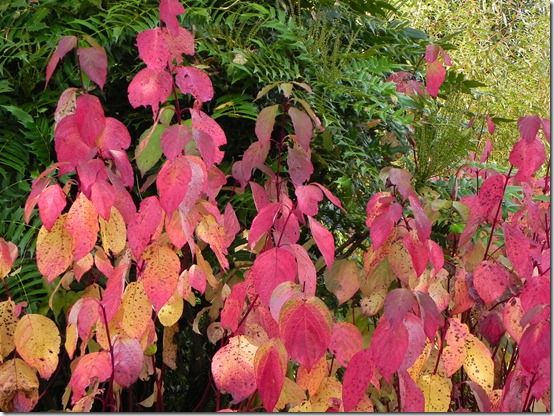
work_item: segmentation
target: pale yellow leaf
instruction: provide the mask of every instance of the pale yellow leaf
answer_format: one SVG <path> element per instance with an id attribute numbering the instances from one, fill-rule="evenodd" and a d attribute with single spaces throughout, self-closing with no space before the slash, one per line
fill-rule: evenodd
<path id="1" fill-rule="evenodd" d="M 15 349 L 14 338 L 14 334 L 17 320 L 14 314 L 15 304 L 12 300 L 8 300 L 0 303 L 0 363 Z"/>
<path id="2" fill-rule="evenodd" d="M 126 228 L 124 220 L 120 212 L 115 207 L 111 207 L 110 216 L 108 221 L 104 220 L 100 215 L 99 219 L 101 240 L 105 252 L 110 252 L 117 256 L 125 248 L 126 242 Z"/>
<path id="3" fill-rule="evenodd" d="M 328 408 L 332 407 L 339 408 L 342 400 L 342 385 L 335 377 L 326 377 L 322 381 L 317 393 L 310 398 L 313 412 L 326 412 Z"/>
<path id="4" fill-rule="evenodd" d="M 463 362 L 463 366 L 469 378 L 480 385 L 488 393 L 492 392 L 494 383 L 494 363 L 491 357 L 491 354 L 486 345 L 473 335 L 469 334 L 466 339 L 466 356 Z"/>
<path id="5" fill-rule="evenodd" d="M 419 377 L 417 384 L 423 393 L 425 401 L 425 412 L 447 412 L 450 406 L 452 384 L 449 378 L 442 377 L 437 374 L 426 374 Z"/>
<path id="6" fill-rule="evenodd" d="M 122 310 L 121 325 L 126 334 L 132 338 L 140 338 L 146 328 L 147 324 L 151 317 L 152 307 L 141 282 L 131 282 L 125 290 L 121 306 Z"/>
<path id="7" fill-rule="evenodd" d="M 48 380 L 57 367 L 61 341 L 58 329 L 54 322 L 48 318 L 44 316 L 36 314 L 30 314 L 22 317 L 17 324 L 14 336 L 17 353 L 30 365 L 38 370 L 41 377 Z"/>
<path id="8" fill-rule="evenodd" d="M 285 378 L 284 384 L 278 401 L 275 407 L 277 409 L 283 409 L 286 405 L 290 405 L 294 406 L 300 403 L 306 399 L 305 390 L 300 387 L 297 383 L 288 378 Z"/>
<path id="9" fill-rule="evenodd" d="M 38 269 L 46 278 L 48 282 L 52 282 L 55 278 L 61 274 L 72 264 L 73 258 L 73 241 L 71 236 L 65 227 L 66 213 L 58 218 L 49 232 L 43 225 L 38 234 L 36 246 L 36 256 Z"/>
<path id="10" fill-rule="evenodd" d="M 173 325 L 179 320 L 182 315 L 184 306 L 183 298 L 179 296 L 176 292 L 166 304 L 162 307 L 158 313 L 158 318 L 161 324 L 166 327 L 169 327 Z"/>

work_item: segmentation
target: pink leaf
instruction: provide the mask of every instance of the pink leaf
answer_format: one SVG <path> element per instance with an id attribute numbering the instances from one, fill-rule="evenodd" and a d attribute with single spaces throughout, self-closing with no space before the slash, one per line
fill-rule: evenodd
<path id="1" fill-rule="evenodd" d="M 124 124 L 112 117 L 107 117 L 105 120 L 105 127 L 101 136 L 97 138 L 96 144 L 101 150 L 105 151 L 126 149 L 130 146 L 131 140 L 130 134 Z"/>
<path id="2" fill-rule="evenodd" d="M 497 345 L 501 338 L 505 332 L 505 329 L 503 325 L 502 319 L 496 310 L 489 313 L 483 314 L 480 319 L 478 325 L 479 331 L 484 337 L 491 345 Z"/>
<path id="3" fill-rule="evenodd" d="M 373 195 L 368 202 L 366 209 L 366 224 L 370 230 L 373 249 L 376 250 L 389 238 L 394 226 L 402 216 L 402 208 L 398 203 L 394 202 L 392 197 L 387 193 L 380 192 Z"/>
<path id="4" fill-rule="evenodd" d="M 376 366 L 382 376 L 390 383 L 392 375 L 400 368 L 408 347 L 408 332 L 404 325 L 392 326 L 387 319 L 381 318 L 373 334 L 370 347 L 371 353 Z"/>
<path id="5" fill-rule="evenodd" d="M 346 212 L 343 207 L 341 201 L 331 192 L 325 187 L 323 185 L 314 182 L 313 184 L 317 186 L 321 189 L 325 196 L 330 202 L 343 211 Z"/>
<path id="6" fill-rule="evenodd" d="M 307 296 L 315 296 L 317 283 L 317 279 L 315 267 L 306 250 L 303 246 L 296 244 L 292 244 L 284 247 L 294 255 L 296 259 L 298 267 L 298 279 L 303 293 Z"/>
<path id="7" fill-rule="evenodd" d="M 254 168 L 260 168 L 264 163 L 268 155 L 270 147 L 269 142 L 256 141 L 250 145 L 244 153 L 242 160 L 235 163 L 232 168 L 232 173 L 234 178 L 239 181 L 242 187 L 246 186 L 246 184 L 250 179 Z"/>
<path id="8" fill-rule="evenodd" d="M 105 50 L 101 47 L 91 47 L 89 48 L 78 48 L 77 53 L 79 60 L 79 64 L 81 68 L 91 80 L 99 86 L 101 90 L 102 90 L 107 78 L 107 70 L 108 62 Z"/>
<path id="9" fill-rule="evenodd" d="M 544 145 L 540 140 L 536 139 L 529 141 L 521 138 L 515 145 L 510 153 L 509 160 L 512 165 L 519 169 L 514 179 L 520 182 L 528 182 L 534 174 L 544 162 L 546 157 Z"/>
<path id="10" fill-rule="evenodd" d="M 145 198 L 141 202 L 139 212 L 135 214 L 134 218 L 128 225 L 128 236 L 129 246 L 135 259 L 139 258 L 146 247 L 149 243 L 152 237 L 158 228 L 160 223 L 163 219 L 163 212 L 157 197 L 153 196 Z"/>
<path id="11" fill-rule="evenodd" d="M 506 251 L 506 253 L 515 270 L 520 277 L 527 278 L 531 277 L 533 270 L 533 261 L 531 255 L 531 245 L 528 239 L 518 227 L 505 222 L 503 227 Z"/>
<path id="12" fill-rule="evenodd" d="M 405 317 L 403 323 L 408 333 L 408 347 L 399 370 L 406 370 L 412 367 L 412 366 L 420 356 L 425 346 L 425 339 L 426 335 L 424 331 L 424 326 L 422 320 L 414 315 L 413 313 L 408 313 Z"/>
<path id="13" fill-rule="evenodd" d="M 38 200 L 39 213 L 42 222 L 47 230 L 50 231 L 66 205 L 66 195 L 58 184 L 49 186 L 42 191 Z"/>
<path id="14" fill-rule="evenodd" d="M 491 115 L 487 115 L 486 118 L 487 127 L 488 131 L 491 135 L 494 134 L 495 130 L 496 127 L 494 122 L 490 116 Z"/>
<path id="15" fill-rule="evenodd" d="M 97 235 L 99 230 L 98 217 L 97 211 L 92 203 L 83 193 L 79 193 L 75 201 L 69 210 L 65 223 L 65 227 L 68 233 L 72 236 L 74 243 L 73 252 L 74 256 L 74 260 L 78 261 L 88 254 L 94 247 L 97 239 Z"/>
<path id="16" fill-rule="evenodd" d="M 81 162 L 85 162 L 93 158 L 96 153 L 96 149 L 86 144 L 81 138 L 78 128 L 76 117 L 75 115 L 70 115 L 63 118 L 56 126 L 54 135 L 56 155 L 59 162 L 68 162 L 68 166 L 64 167 L 60 167 L 60 173 L 68 173 L 77 165 Z"/>
<path id="17" fill-rule="evenodd" d="M 266 191 L 262 186 L 255 182 L 249 182 L 252 193 L 253 200 L 257 211 L 259 211 L 266 205 L 270 203 L 268 195 Z"/>
<path id="18" fill-rule="evenodd" d="M 211 368 L 213 379 L 218 390 L 231 394 L 233 398 L 232 403 L 237 403 L 245 399 L 255 392 L 257 387 L 256 382 L 256 374 L 254 368 L 254 359 L 257 348 L 249 342 L 247 338 L 241 335 L 229 338 L 229 343 L 217 351 L 213 357 Z"/>
<path id="19" fill-rule="evenodd" d="M 160 0 L 159 11 L 160 16 L 160 20 L 166 24 L 168 30 L 171 34 L 176 35 L 179 27 L 177 16 L 185 13 L 185 10 L 179 0 Z"/>
<path id="20" fill-rule="evenodd" d="M 298 362 L 309 371 L 320 359 L 324 354 L 329 345 L 331 338 L 331 316 L 329 311 L 323 302 L 314 296 L 308 299 L 290 299 L 281 309 L 279 321 L 279 326 L 281 337 L 291 358 Z"/>
<path id="21" fill-rule="evenodd" d="M 402 242 L 403 241 L 404 246 L 410 255 L 412 262 L 417 277 L 421 276 L 421 275 L 426 269 L 427 264 L 429 259 L 429 252 L 427 244 L 424 242 L 420 241 L 413 231 L 404 235 Z"/>
<path id="22" fill-rule="evenodd" d="M 157 71 L 147 67 L 138 72 L 134 77 L 128 87 L 128 96 L 130 104 L 134 108 L 141 106 L 151 106 L 155 118 L 157 117 L 159 105 L 167 100 L 172 90 L 172 77 L 167 71 Z"/>
<path id="23" fill-rule="evenodd" d="M 294 281 L 296 276 L 297 267 L 295 259 L 292 254 L 285 249 L 280 247 L 274 247 L 264 252 L 257 257 L 254 262 L 250 272 L 254 280 L 254 286 L 262 303 L 268 305 L 273 291 L 279 284 L 285 281 Z"/>
<path id="24" fill-rule="evenodd" d="M 490 156 L 491 152 L 492 154 L 493 147 L 492 143 L 490 139 L 487 139 L 484 147 L 480 157 L 480 162 L 483 163 L 487 161 Z"/>
<path id="25" fill-rule="evenodd" d="M 87 354 L 81 357 L 73 371 L 69 384 L 72 391 L 72 403 L 76 403 L 79 399 L 85 395 L 85 390 L 93 381 L 93 379 L 101 383 L 105 381 L 111 376 L 112 372 L 111 362 L 109 353 L 105 351 L 100 352 L 95 352 Z"/>
<path id="26" fill-rule="evenodd" d="M 191 287 L 196 290 L 203 295 L 206 289 L 207 279 L 206 274 L 196 265 L 192 265 L 189 270 L 189 279 Z"/>
<path id="27" fill-rule="evenodd" d="M 416 229 L 418 234 L 419 240 L 423 242 L 429 239 L 431 234 L 431 223 L 428 218 L 424 211 L 418 198 L 411 195 L 409 197 L 410 204 L 414 217 L 416 225 Z"/>
<path id="28" fill-rule="evenodd" d="M 223 152 L 218 148 L 227 143 L 227 139 L 223 130 L 216 121 L 206 114 L 199 110 L 190 109 L 192 119 L 193 137 L 202 156 L 208 168 L 221 162 L 223 158 Z"/>
<path id="29" fill-rule="evenodd" d="M 195 55 L 195 51 L 194 36 L 189 31 L 181 27 L 177 27 L 177 32 L 172 34 L 165 30 L 164 29 L 164 34 L 171 56 L 170 60 L 175 60 L 177 64 L 181 64 L 183 60 L 182 57 L 183 54 L 191 56 Z"/>
<path id="30" fill-rule="evenodd" d="M 308 217 L 310 229 L 312 233 L 314 239 L 319 250 L 323 256 L 326 264 L 329 268 L 333 265 L 335 252 L 335 247 L 334 238 L 331 232 L 327 230 L 324 226 L 317 221 L 311 217 Z"/>
<path id="31" fill-rule="evenodd" d="M 278 242 L 279 245 L 288 245 L 295 244 L 298 242 L 300 235 L 300 226 L 295 210 L 291 210 L 287 207 L 277 219 L 274 225 L 274 241 Z"/>
<path id="32" fill-rule="evenodd" d="M 434 61 L 426 64 L 427 69 L 426 78 L 426 88 L 428 93 L 433 97 L 437 97 L 440 88 L 444 81 L 446 77 L 446 70 L 442 64 L 438 59 Z"/>
<path id="33" fill-rule="evenodd" d="M 254 367 L 256 375 L 256 381 L 260 398 L 266 411 L 271 412 L 273 411 L 281 394 L 282 389 L 284 384 L 288 358 L 284 347 L 281 341 L 277 338 L 268 342 L 260 347 L 255 355 Z"/>
<path id="34" fill-rule="evenodd" d="M 496 213 L 498 206 L 502 199 L 504 190 L 504 186 L 506 179 L 504 175 L 494 175 L 487 178 L 483 183 L 478 193 L 478 200 L 480 212 L 478 215 L 480 215 L 492 222 Z"/>
<path id="35" fill-rule="evenodd" d="M 296 283 L 290 281 L 286 281 L 281 283 L 273 290 L 269 304 L 269 309 L 272 316 L 276 321 L 279 319 L 280 312 L 283 306 L 288 300 L 293 299 L 298 299 L 303 297 L 303 294 L 299 285 Z"/>
<path id="36" fill-rule="evenodd" d="M 46 72 L 46 85 L 47 85 L 57 66 L 60 60 L 70 51 L 76 46 L 77 42 L 77 38 L 74 36 L 63 36 L 58 43 L 58 44 L 47 65 Z"/>
<path id="37" fill-rule="evenodd" d="M 226 298 L 224 306 L 221 312 L 221 324 L 223 328 L 229 330 L 233 333 L 237 331 L 239 322 L 241 318 L 241 314 L 245 303 L 246 293 L 246 282 L 242 282 L 237 284 L 232 287 L 230 295 Z"/>
<path id="38" fill-rule="evenodd" d="M 270 230 L 274 223 L 276 219 L 277 214 L 281 208 L 281 204 L 277 202 L 269 204 L 262 208 L 253 220 L 248 237 L 248 243 L 251 248 L 258 242 L 260 238 Z"/>
<path id="39" fill-rule="evenodd" d="M 339 322 L 334 324 L 331 338 L 329 346 L 329 350 L 332 352 L 339 363 L 346 368 L 352 357 L 362 349 L 362 336 L 358 328 L 353 324 L 345 322 Z"/>
<path id="40" fill-rule="evenodd" d="M 302 147 L 305 151 L 309 151 L 311 141 L 313 133 L 313 126 L 311 118 L 303 111 L 298 109 L 294 107 L 291 107 L 288 112 L 293 124 L 294 130 L 296 136 L 296 140 Z"/>
<path id="41" fill-rule="evenodd" d="M 158 174 L 156 181 L 161 206 L 168 215 L 172 213 L 179 205 L 183 200 L 187 192 L 187 189 L 191 180 L 191 169 L 188 161 L 185 156 L 180 156 L 172 160 L 166 161 Z"/>
<path id="42" fill-rule="evenodd" d="M 349 412 L 353 410 L 366 394 L 367 389 L 372 378 L 374 377 L 375 369 L 371 353 L 369 349 L 365 349 L 358 352 L 352 357 L 344 374 L 342 386 L 342 399 L 345 412 Z"/>
<path id="43" fill-rule="evenodd" d="M 99 99 L 95 96 L 89 94 L 85 94 L 78 97 L 76 101 L 76 107 L 75 118 L 81 139 L 90 147 L 95 147 L 97 138 L 105 128 L 106 122 L 103 109 Z"/>
<path id="44" fill-rule="evenodd" d="M 298 209 L 304 214 L 308 216 L 314 216 L 318 213 L 318 208 L 319 203 L 323 200 L 323 194 L 321 190 L 316 186 L 312 185 L 307 185 L 305 186 L 300 186 L 296 187 L 295 192 L 298 202 Z"/>
<path id="45" fill-rule="evenodd" d="M 190 126 L 176 124 L 165 129 L 161 137 L 161 145 L 163 152 L 168 159 L 172 160 L 174 159 L 183 153 L 185 145 L 192 139 L 192 132 Z"/>
<path id="46" fill-rule="evenodd" d="M 424 413 L 425 403 L 423 394 L 421 390 L 406 371 L 399 371 L 399 385 L 401 409 L 402 412 L 409 412 Z"/>
<path id="47" fill-rule="evenodd" d="M 138 340 L 131 338 L 118 338 L 113 345 L 114 365 L 114 379 L 121 387 L 128 387 L 138 379 L 143 366 L 144 356 L 142 348 Z"/>
<path id="48" fill-rule="evenodd" d="M 442 49 L 439 45 L 430 44 L 426 46 L 425 56 L 425 60 L 427 63 L 431 63 L 437 60 L 439 53 Z"/>
<path id="49" fill-rule="evenodd" d="M 507 270 L 499 264 L 492 261 L 484 261 L 474 270 L 473 279 L 474 286 L 480 296 L 486 304 L 490 304 L 500 299 L 501 296 L 509 285 L 510 280 L 510 276 Z"/>
<path id="50" fill-rule="evenodd" d="M 279 107 L 279 105 L 274 105 L 263 108 L 260 112 L 256 120 L 255 133 L 259 141 L 264 142 L 270 142 L 272 132 L 274 127 L 276 115 Z"/>
<path id="51" fill-rule="evenodd" d="M 412 175 L 406 169 L 393 168 L 388 169 L 388 179 L 392 185 L 396 186 L 399 193 L 403 199 L 408 199 L 411 195 L 413 199 L 417 199 L 417 195 L 414 190 L 411 183 L 412 179 Z"/>
<path id="52" fill-rule="evenodd" d="M 160 28 L 151 29 L 145 30 L 139 33 L 137 37 L 137 45 L 140 59 L 151 69 L 157 71 L 161 71 L 165 68 L 170 57 L 170 52 L 166 42 L 165 36 Z"/>
<path id="53" fill-rule="evenodd" d="M 538 132 L 542 124 L 541 118 L 537 116 L 525 116 L 519 118 L 517 123 L 521 138 L 529 142 L 535 140 Z"/>
<path id="54" fill-rule="evenodd" d="M 126 152 L 121 150 L 110 150 L 109 154 L 114 162 L 120 178 L 123 183 L 123 185 L 129 188 L 133 188 L 134 180 L 133 170 L 130 163 Z"/>
<path id="55" fill-rule="evenodd" d="M 208 75 L 203 71 L 197 68 L 191 66 L 183 67 L 182 66 L 177 68 L 177 72 L 175 82 L 183 94 L 190 94 L 201 103 L 209 101 L 213 98 L 214 94 L 212 83 Z"/>
<path id="56" fill-rule="evenodd" d="M 115 199 L 115 192 L 113 187 L 105 181 L 96 181 L 91 187 L 91 196 L 90 198 L 99 215 L 106 220 L 108 220 L 110 215 L 111 209 L 114 203 Z"/>
<path id="57" fill-rule="evenodd" d="M 287 164 L 292 183 L 296 185 L 301 185 L 309 179 L 313 172 L 313 166 L 310 159 L 310 154 L 298 145 L 294 145 L 293 147 L 288 149 Z"/>
<path id="58" fill-rule="evenodd" d="M 543 131 L 545 136 L 549 143 L 551 141 L 550 124 L 550 119 L 545 118 L 541 120 L 542 126 Z"/>
<path id="59" fill-rule="evenodd" d="M 427 242 L 429 253 L 429 259 L 432 264 L 434 269 L 434 273 L 438 273 L 442 268 L 444 264 L 444 256 L 442 248 L 435 242 L 429 239 Z"/>
<path id="60" fill-rule="evenodd" d="M 424 331 L 429 340 L 433 341 L 436 333 L 438 329 L 443 323 L 443 318 L 438 309 L 436 304 L 429 294 L 418 291 L 416 291 L 415 295 L 419 305 L 420 314 L 421 318 L 424 322 Z"/>
<path id="61" fill-rule="evenodd" d="M 524 332 L 519 343 L 519 351 L 521 364 L 528 372 L 536 372 L 539 365 L 550 356 L 551 336 L 550 321 L 542 321 L 540 322 L 529 326 Z"/>
<path id="62" fill-rule="evenodd" d="M 409 289 L 401 288 L 390 291 L 386 296 L 384 304 L 384 315 L 389 321 L 391 326 L 396 326 L 402 322 L 407 313 L 417 307 L 416 299 L 413 293 Z"/>

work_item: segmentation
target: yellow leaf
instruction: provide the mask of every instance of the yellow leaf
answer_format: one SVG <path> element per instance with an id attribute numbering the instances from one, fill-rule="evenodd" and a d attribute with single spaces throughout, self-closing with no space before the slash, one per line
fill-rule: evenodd
<path id="1" fill-rule="evenodd" d="M 73 355 L 75 351 L 77 343 L 78 337 L 78 332 L 76 324 L 69 324 L 66 328 L 66 337 L 65 341 L 64 346 L 68 355 L 70 359 L 73 359 Z"/>
<path id="2" fill-rule="evenodd" d="M 466 355 L 463 364 L 464 369 L 471 380 L 479 384 L 487 393 L 491 393 L 493 389 L 494 379 L 494 364 L 489 349 L 480 340 L 473 335 L 469 334 L 466 338 Z"/>
<path id="3" fill-rule="evenodd" d="M 169 327 L 175 324 L 180 318 L 183 312 L 184 303 L 182 298 L 175 293 L 166 304 L 162 307 L 158 313 L 158 318 L 161 324 L 166 327 Z"/>
<path id="4" fill-rule="evenodd" d="M 177 346 L 174 339 L 175 334 L 178 332 L 178 326 L 176 323 L 175 325 L 163 328 L 163 342 L 162 359 L 164 364 L 170 368 L 174 370 L 177 368 L 176 360 L 177 356 Z"/>
<path id="5" fill-rule="evenodd" d="M 38 234 L 36 246 L 36 254 L 38 270 L 44 275 L 49 283 L 53 281 L 58 276 L 64 272 L 72 263 L 73 259 L 73 241 L 71 236 L 65 228 L 66 213 L 58 218 L 49 232 L 43 225 Z"/>
<path id="6" fill-rule="evenodd" d="M 428 339 L 426 339 L 424 348 L 422 352 L 411 367 L 407 370 L 409 374 L 413 380 L 417 380 L 419 377 L 430 355 L 432 346 Z"/>
<path id="7" fill-rule="evenodd" d="M 449 378 L 442 377 L 437 374 L 426 374 L 419 377 L 417 384 L 423 393 L 425 401 L 425 412 L 444 412 L 448 411 L 450 405 L 452 384 Z"/>
<path id="8" fill-rule="evenodd" d="M 124 220 L 120 212 L 114 207 L 111 208 L 110 216 L 108 221 L 104 220 L 100 215 L 99 217 L 100 231 L 102 243 L 105 252 L 110 252 L 117 256 L 125 248 L 126 242 L 126 228 Z"/>
<path id="9" fill-rule="evenodd" d="M 48 380 L 57 367 L 61 341 L 58 329 L 53 321 L 41 315 L 35 314 L 30 314 L 22 317 L 17 324 L 14 336 L 17 353 L 30 365 L 38 370 L 41 377 Z"/>
<path id="10" fill-rule="evenodd" d="M 308 391 L 311 397 L 317 392 L 319 388 L 321 383 L 329 371 L 325 354 L 314 366 L 309 372 L 304 366 L 300 366 L 297 371 L 296 381 L 299 386 L 305 390 L 309 390 Z"/>
<path id="11" fill-rule="evenodd" d="M 303 402 L 295 406 L 290 408 L 289 412 L 292 413 L 302 412 L 309 413 L 313 413 L 312 406 L 310 402 L 311 401 L 303 401 Z"/>
<path id="12" fill-rule="evenodd" d="M 17 320 L 14 315 L 15 304 L 12 300 L 8 300 L 0 303 L 0 363 L 14 350 L 15 346 L 13 337 Z"/>
<path id="13" fill-rule="evenodd" d="M 6 412 L 28 412 L 33 409 L 38 400 L 38 391 L 39 383 L 35 370 L 22 360 L 18 358 L 16 358 L 6 362 L 0 366 L 0 410 Z"/>
<path id="14" fill-rule="evenodd" d="M 328 408 L 333 407 L 339 408 L 342 398 L 342 384 L 338 380 L 333 377 L 326 377 L 322 381 L 318 391 L 310 400 L 312 407 L 312 412 L 326 412 Z"/>
<path id="15" fill-rule="evenodd" d="M 355 261 L 346 259 L 341 259 L 334 262 L 331 268 L 326 270 L 324 274 L 324 280 L 326 288 L 337 297 L 339 305 L 350 299 L 359 289 L 360 272 Z"/>
<path id="16" fill-rule="evenodd" d="M 306 399 L 306 395 L 304 390 L 293 381 L 289 378 L 285 378 L 284 384 L 278 401 L 275 407 L 277 409 L 283 409 L 286 405 L 290 405 L 294 406 L 300 403 Z"/>
<path id="17" fill-rule="evenodd" d="M 151 317 L 152 307 L 148 299 L 145 291 L 142 282 L 131 282 L 125 290 L 121 306 L 122 310 L 121 326 L 128 336 L 132 338 L 140 338 L 144 331 L 148 322 Z"/>

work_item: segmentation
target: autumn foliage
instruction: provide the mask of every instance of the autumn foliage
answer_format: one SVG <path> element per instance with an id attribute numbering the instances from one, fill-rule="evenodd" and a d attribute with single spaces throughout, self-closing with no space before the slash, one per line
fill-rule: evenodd
<path id="1" fill-rule="evenodd" d="M 518 124 L 521 137 L 513 147 L 506 170 L 483 167 L 491 152 L 490 140 L 480 156 L 470 155 L 455 179 L 473 181 L 477 192 L 459 196 L 456 181 L 450 198 L 419 196 L 408 171 L 394 166 L 382 170 L 383 188 L 366 203 L 366 223 L 371 244 L 347 257 L 337 257 L 336 237 L 318 214 L 324 203 L 348 216 L 339 199 L 323 184 L 312 182 L 311 141 L 325 128 L 308 103 L 295 95 L 296 90 L 312 91 L 301 81 L 280 84 L 281 101 L 261 109 L 256 122 L 253 142 L 226 175 L 221 168 L 227 136 L 205 107 L 215 94 L 207 72 L 185 62 L 196 53 L 193 34 L 179 24 L 177 17 L 186 12 L 177 0 L 160 0 L 160 26 L 137 34 L 138 57 L 145 65 L 128 84 L 128 98 L 132 108 L 147 107 L 152 111 L 152 125 L 136 143 L 121 120 L 106 116 L 101 99 L 91 93 L 95 86 L 67 89 L 60 97 L 56 111 L 54 141 L 57 161 L 35 179 L 24 210 L 27 221 L 37 207 L 43 225 L 37 237 L 36 260 L 39 270 L 54 291 L 78 281 L 86 286 L 68 312 L 63 328 L 45 315 L 25 313 L 25 305 L 8 300 L 0 304 L 0 407 L 6 411 L 31 411 L 50 384 L 38 381 L 55 379 L 61 365 L 71 365 L 71 376 L 61 404 L 72 411 L 120 410 L 123 391 L 135 383 L 153 380 L 151 394 L 140 404 L 147 407 L 163 399 L 163 368 L 176 368 L 175 338 L 184 311 L 202 297 L 210 305 L 200 312 L 211 320 L 204 335 L 218 348 L 212 360 L 209 394 L 216 397 L 216 410 L 314 411 L 439 411 L 468 410 L 517 412 L 530 409 L 534 402 L 550 408 L 550 198 L 545 142 L 550 140 L 549 121 L 533 116 L 522 117 Z M 107 79 L 107 57 L 102 46 L 77 47 L 81 40 L 71 35 L 61 39 L 47 66 L 47 81 L 66 54 L 75 49 L 81 73 L 101 90 Z M 403 72 L 390 77 L 400 93 L 437 96 L 451 62 L 447 52 L 432 44 L 425 55 L 426 88 Z M 441 212 L 456 209 L 466 222 L 462 233 L 438 240 L 432 227 Z M 251 193 L 257 213 L 249 225 L 240 223 L 225 193 Z M 0 239 L 0 279 L 9 274 L 18 252 L 15 245 Z M 135 144 L 134 161 L 143 181 L 137 182 L 127 151 Z M 244 252 L 249 261 L 230 262 L 230 253 Z M 335 296 L 331 304 L 321 297 L 323 289 Z M 489 135 L 495 132 L 490 120 Z"/>

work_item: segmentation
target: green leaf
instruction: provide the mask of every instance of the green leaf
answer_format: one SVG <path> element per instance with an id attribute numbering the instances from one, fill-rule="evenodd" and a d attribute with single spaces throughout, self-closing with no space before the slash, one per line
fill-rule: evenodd
<path id="1" fill-rule="evenodd" d="M 162 151 L 160 141 L 161 136 L 166 127 L 163 125 L 158 125 L 154 127 L 154 131 L 151 127 L 143 133 L 140 138 L 139 144 L 136 149 L 135 156 L 138 167 L 142 176 L 156 164 L 162 155 Z"/>

